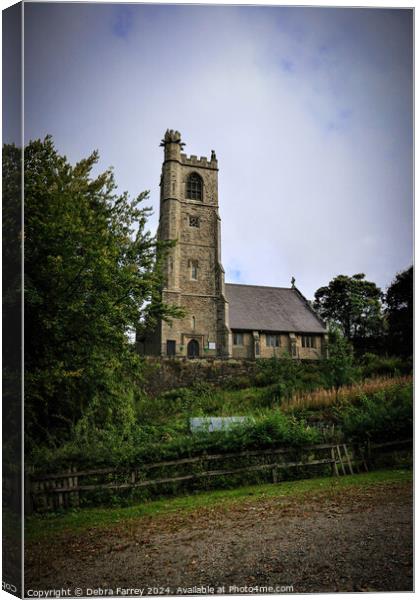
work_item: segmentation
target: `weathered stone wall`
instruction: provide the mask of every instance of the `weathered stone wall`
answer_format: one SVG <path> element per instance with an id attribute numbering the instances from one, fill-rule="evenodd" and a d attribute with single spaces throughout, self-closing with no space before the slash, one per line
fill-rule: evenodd
<path id="1" fill-rule="evenodd" d="M 217 307 L 213 299 L 205 296 L 182 296 L 182 306 L 186 313 L 184 318 L 173 320 L 172 324 L 166 323 L 162 323 L 162 354 L 166 355 L 166 340 L 176 340 L 178 354 L 186 354 L 186 346 L 191 339 L 196 339 L 200 346 L 200 353 L 201 357 L 206 351 L 211 355 L 217 353 L 208 349 L 209 342 L 217 343 Z M 165 301 L 169 300 L 167 291 L 163 293 Z"/>
<path id="2" fill-rule="evenodd" d="M 146 357 L 145 392 L 153 397 L 168 390 L 179 387 L 188 387 L 201 382 L 226 385 L 230 379 L 237 383 L 241 377 L 253 379 L 257 370 L 257 362 L 248 360 L 222 359 L 203 359 L 163 358 Z"/>

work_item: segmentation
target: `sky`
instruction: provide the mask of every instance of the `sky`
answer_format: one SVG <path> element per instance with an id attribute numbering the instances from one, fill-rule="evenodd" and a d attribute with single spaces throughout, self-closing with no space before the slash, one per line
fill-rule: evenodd
<path id="1" fill-rule="evenodd" d="M 150 189 L 149 205 L 155 210 L 149 226 L 155 232 L 158 219 L 160 173 L 164 150 L 158 146 L 167 127 L 181 131 L 186 153 L 209 157 L 214 148 L 219 162 L 219 201 L 222 224 L 222 260 L 228 282 L 289 287 L 293 275 L 300 290 L 311 300 L 315 291 L 337 275 L 363 273 L 385 290 L 397 273 L 412 264 L 413 226 L 412 11 L 383 9 L 95 4 L 53 4 L 31 3 L 25 5 L 25 140 L 53 136 L 57 149 L 74 163 L 98 148 L 100 155 L 98 173 L 112 165 L 120 191 L 126 190 L 133 196 Z"/>

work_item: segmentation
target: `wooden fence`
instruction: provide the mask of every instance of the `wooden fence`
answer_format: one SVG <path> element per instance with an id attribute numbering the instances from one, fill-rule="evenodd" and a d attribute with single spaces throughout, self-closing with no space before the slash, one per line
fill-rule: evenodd
<path id="1" fill-rule="evenodd" d="M 286 469 L 301 468 L 311 468 L 317 466 L 329 466 L 331 475 L 352 474 L 361 470 L 368 470 L 374 452 L 412 444 L 412 440 L 401 441 L 359 446 L 348 446 L 344 443 L 317 444 L 300 448 L 275 448 L 260 450 L 249 450 L 240 452 L 197 456 L 127 467 L 78 470 L 74 467 L 58 474 L 28 474 L 27 478 L 28 494 L 30 505 L 26 507 L 28 513 L 34 511 L 47 511 L 61 508 L 78 507 L 81 503 L 82 495 L 91 492 L 96 492 L 132 490 L 139 488 L 158 488 L 165 484 L 176 484 L 244 473 L 271 471 L 272 483 L 277 483 Z M 246 461 L 246 465 L 217 468 L 217 463 L 231 461 L 235 463 Z M 166 476 L 153 476 L 153 471 L 163 470 L 175 471 Z"/>

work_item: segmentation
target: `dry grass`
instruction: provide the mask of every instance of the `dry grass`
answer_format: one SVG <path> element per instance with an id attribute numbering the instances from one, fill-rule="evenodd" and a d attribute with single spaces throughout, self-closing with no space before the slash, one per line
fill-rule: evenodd
<path id="1" fill-rule="evenodd" d="M 321 389 L 307 393 L 294 395 L 283 407 L 284 412 L 290 412 L 301 409 L 318 409 L 327 408 L 333 405 L 343 404 L 352 402 L 362 395 L 369 395 L 389 389 L 396 386 L 401 386 L 411 384 L 413 380 L 412 376 L 388 377 L 379 377 L 366 380 L 360 383 L 344 386 L 338 390 L 332 389 Z"/>

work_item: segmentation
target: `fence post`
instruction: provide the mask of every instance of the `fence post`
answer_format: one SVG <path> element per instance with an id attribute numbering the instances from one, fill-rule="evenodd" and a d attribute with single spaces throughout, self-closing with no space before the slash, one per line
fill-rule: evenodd
<path id="1" fill-rule="evenodd" d="M 74 492 L 74 505 L 77 507 L 79 507 L 80 503 L 80 493 L 78 489 Z M 73 483 L 74 487 L 78 488 L 78 476 L 74 476 L 73 479 Z M 77 468 L 75 465 L 73 468 L 73 472 L 77 472 Z"/>
<path id="2" fill-rule="evenodd" d="M 332 445 L 331 450 L 331 457 L 333 462 L 332 465 L 332 469 L 335 476 L 339 476 L 339 474 L 336 459 L 334 448 Z"/>
<path id="3" fill-rule="evenodd" d="M 272 470 L 272 475 L 273 483 L 276 484 L 278 480 L 278 475 L 277 466 L 275 466 Z"/>
<path id="4" fill-rule="evenodd" d="M 337 445 L 336 448 L 337 448 L 337 452 L 341 466 L 343 474 L 344 475 L 346 475 L 346 472 L 344 462 L 343 462 L 341 454 L 339 445 Z"/>
<path id="5" fill-rule="evenodd" d="M 343 444 L 343 447 L 347 461 L 349 468 L 350 472 L 352 475 L 354 474 L 352 466 L 351 461 L 348 450 L 346 444 Z"/>
<path id="6" fill-rule="evenodd" d="M 59 508 L 62 508 L 63 506 L 63 492 L 58 492 L 58 502 Z M 54 480 L 53 479 L 55 486 L 53 487 L 57 487 L 57 482 Z M 63 479 L 61 482 L 62 486 L 65 480 L 64 479 L 64 478 Z"/>
<path id="7" fill-rule="evenodd" d="M 371 444 L 369 439 L 367 442 L 367 451 L 368 461 L 367 461 L 369 466 L 372 466 L 372 457 Z"/>

